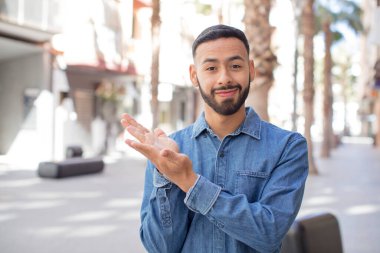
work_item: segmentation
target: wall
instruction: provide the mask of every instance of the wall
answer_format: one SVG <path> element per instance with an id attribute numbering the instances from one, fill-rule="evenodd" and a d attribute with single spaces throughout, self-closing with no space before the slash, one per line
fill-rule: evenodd
<path id="1" fill-rule="evenodd" d="M 37 125 L 36 118 L 37 113 L 35 109 L 27 110 L 24 105 L 25 101 L 24 95 L 27 90 L 30 92 L 43 90 L 49 88 L 50 78 L 50 59 L 47 53 L 42 52 L 37 54 L 27 55 L 22 57 L 10 59 L 0 62 L 0 149 L 0 154 L 6 154 L 12 146 L 21 130 L 31 130 L 36 129 Z M 25 146 L 30 146 L 33 150 L 33 144 L 25 141 Z"/>

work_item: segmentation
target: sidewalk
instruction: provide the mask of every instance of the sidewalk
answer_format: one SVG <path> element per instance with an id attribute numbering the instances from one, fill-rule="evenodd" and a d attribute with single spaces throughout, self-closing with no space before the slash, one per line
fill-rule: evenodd
<path id="1" fill-rule="evenodd" d="M 35 170 L 26 170 L 14 168 L 8 169 L 0 163 L 0 253 L 65 253 L 69 252 L 80 253 L 98 253 L 113 252 L 141 253 L 145 251 L 139 240 L 139 212 L 143 187 L 145 161 L 137 158 L 121 158 L 113 161 L 108 159 L 104 173 L 55 180 L 38 178 Z M 380 150 L 376 150 L 369 144 L 345 143 L 333 151 L 331 159 L 322 160 L 316 155 L 320 175 L 308 177 L 304 200 L 299 216 L 324 211 L 331 212 L 337 216 L 340 224 L 345 253 L 372 253 L 377 251 L 380 246 L 379 236 L 380 230 Z M 316 148 L 316 154 L 320 150 Z"/>
<path id="2" fill-rule="evenodd" d="M 103 173 L 66 178 L 57 180 L 38 178 L 35 170 L 20 170 L 0 171 L 0 253 L 7 253 L 104 253 L 108 252 L 117 253 L 123 253 L 127 252 L 140 253 L 145 252 L 139 238 L 139 213 L 143 188 L 145 160 L 131 159 L 120 159 L 113 161 L 107 158 L 107 163 Z"/>
<path id="3" fill-rule="evenodd" d="M 312 213 L 325 211 L 330 212 L 336 215 L 340 224 L 344 251 L 346 253 L 369 253 L 378 252 L 380 245 L 379 234 L 380 236 L 380 150 L 374 148 L 369 142 L 365 143 L 352 143 L 355 139 L 346 138 L 344 143 L 332 152 L 330 159 L 322 159 L 318 158 L 319 150 L 317 146 L 315 150 L 317 160 L 317 164 L 320 174 L 317 176 L 309 176 L 306 187 L 305 194 L 299 217 Z"/>

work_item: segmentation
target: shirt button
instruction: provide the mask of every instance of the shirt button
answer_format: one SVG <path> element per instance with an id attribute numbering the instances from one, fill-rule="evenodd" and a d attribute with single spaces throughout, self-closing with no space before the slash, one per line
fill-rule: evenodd
<path id="1" fill-rule="evenodd" d="M 224 152 L 221 152 L 220 155 L 221 158 L 225 157 L 224 156 Z"/>

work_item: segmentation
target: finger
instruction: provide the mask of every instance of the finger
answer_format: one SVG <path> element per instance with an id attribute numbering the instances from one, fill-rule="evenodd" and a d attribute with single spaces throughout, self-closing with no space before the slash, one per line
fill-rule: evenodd
<path id="1" fill-rule="evenodd" d="M 123 119 L 120 120 L 121 125 L 125 128 L 129 126 L 129 124 L 127 120 Z"/>
<path id="2" fill-rule="evenodd" d="M 121 117 L 121 123 L 122 123 L 124 127 L 131 126 L 133 126 L 146 133 L 150 132 L 149 130 L 137 122 L 133 117 L 126 113 L 123 113 Z"/>
<path id="3" fill-rule="evenodd" d="M 168 136 L 166 134 L 162 129 L 157 128 L 155 129 L 154 130 L 154 135 L 158 137 L 164 136 Z"/>
<path id="4" fill-rule="evenodd" d="M 145 133 L 143 132 L 139 129 L 133 126 L 130 126 L 130 125 L 126 127 L 126 130 L 134 137 L 141 142 L 145 142 Z"/>
<path id="5" fill-rule="evenodd" d="M 156 159 L 154 158 L 158 156 L 158 151 L 151 145 L 145 144 L 128 139 L 124 142 L 132 148 L 139 152 L 150 160 L 154 161 Z"/>
<path id="6" fill-rule="evenodd" d="M 128 123 L 128 118 L 130 118 L 132 117 L 127 114 L 127 113 L 123 113 L 125 114 L 122 114 L 120 118 L 122 119 L 120 121 L 123 126 L 126 127 L 131 124 Z"/>

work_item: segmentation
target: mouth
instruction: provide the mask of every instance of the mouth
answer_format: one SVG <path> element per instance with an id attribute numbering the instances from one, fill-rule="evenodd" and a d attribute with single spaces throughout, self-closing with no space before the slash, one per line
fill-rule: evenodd
<path id="1" fill-rule="evenodd" d="M 221 97 L 232 97 L 241 89 L 238 87 L 230 87 L 232 88 L 228 88 L 218 89 L 214 91 L 216 95 L 220 96 Z"/>

